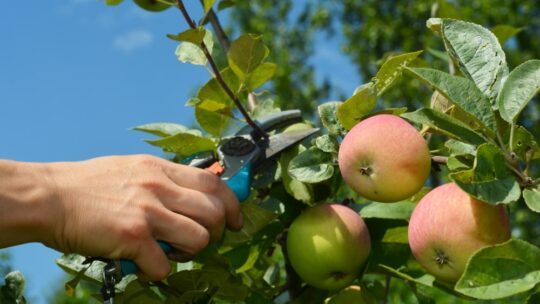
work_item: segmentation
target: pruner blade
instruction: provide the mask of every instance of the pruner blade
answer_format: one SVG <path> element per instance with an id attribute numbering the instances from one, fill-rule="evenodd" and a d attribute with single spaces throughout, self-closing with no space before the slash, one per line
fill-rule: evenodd
<path id="1" fill-rule="evenodd" d="M 317 128 L 312 128 L 308 129 L 291 131 L 274 135 L 269 138 L 269 142 L 264 152 L 263 158 L 266 160 L 272 158 L 287 149 L 299 143 L 305 139 L 311 136 L 320 130 Z"/>

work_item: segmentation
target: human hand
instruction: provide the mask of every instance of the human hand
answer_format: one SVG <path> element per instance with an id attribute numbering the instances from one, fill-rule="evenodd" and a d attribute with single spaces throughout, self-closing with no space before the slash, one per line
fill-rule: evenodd
<path id="1" fill-rule="evenodd" d="M 167 256 L 171 259 L 181 261 L 190 260 L 209 243 L 221 239 L 225 226 L 234 230 L 241 229 L 243 222 L 238 202 L 234 194 L 219 177 L 205 170 L 177 164 L 155 157 L 144 155 L 102 157 L 80 162 L 47 164 L 48 179 L 54 190 L 49 209 L 54 220 L 51 226 L 51 231 L 42 242 L 48 246 L 64 252 L 73 252 L 85 255 L 106 257 L 115 259 L 122 258 L 133 260 L 139 266 L 141 278 L 151 281 L 163 279 L 170 272 L 170 265 L 167 258 L 155 240 L 162 240 L 173 246 L 174 251 Z"/>

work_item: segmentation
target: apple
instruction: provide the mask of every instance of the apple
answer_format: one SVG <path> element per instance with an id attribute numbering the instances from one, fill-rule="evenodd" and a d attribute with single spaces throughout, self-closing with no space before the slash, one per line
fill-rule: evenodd
<path id="1" fill-rule="evenodd" d="M 387 114 L 380 114 L 368 118 L 355 125 L 345 136 L 340 146 L 338 157 L 339 167 L 344 180 L 355 192 L 370 200 L 381 202 L 394 202 L 406 199 L 420 190 L 430 174 L 431 160 L 427 143 L 419 132 L 410 124 L 398 116 Z"/>
<path id="2" fill-rule="evenodd" d="M 348 207 L 337 204 L 322 204 L 305 209 L 292 223 L 288 232 L 287 243 L 288 257 L 291 265 L 303 281 L 317 288 L 328 290 L 337 290 L 348 286 L 360 273 L 369 255 L 371 248 L 369 232 L 365 223 L 358 213 Z"/>
<path id="3" fill-rule="evenodd" d="M 338 293 L 329 298 L 324 301 L 324 304 L 366 304 L 373 302 L 368 300 L 362 291 L 361 287 L 357 285 L 351 285 L 338 292 Z"/>
<path id="4" fill-rule="evenodd" d="M 502 205 L 492 205 L 475 199 L 461 189 L 454 183 L 448 183 L 435 188 L 423 197 L 413 211 L 408 228 L 408 235 L 410 247 L 417 261 L 430 273 L 440 280 L 450 283 L 456 282 L 464 271 L 468 260 L 473 253 L 483 247 L 504 242 L 510 238 L 510 226 L 508 216 Z"/>

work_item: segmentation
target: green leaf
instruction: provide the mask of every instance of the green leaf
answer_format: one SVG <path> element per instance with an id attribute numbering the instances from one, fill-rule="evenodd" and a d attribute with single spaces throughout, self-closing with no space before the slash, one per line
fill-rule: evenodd
<path id="1" fill-rule="evenodd" d="M 426 50 L 427 50 L 427 52 L 434 56 L 434 57 L 439 59 L 446 63 L 447 62 L 449 61 L 449 57 L 447 53 L 446 52 L 431 48 L 428 47 Z"/>
<path id="2" fill-rule="evenodd" d="M 132 280 L 126 287 L 124 292 L 116 296 L 115 301 L 118 301 L 120 303 L 141 303 L 156 304 L 163 303 L 163 299 L 150 288 L 148 284 L 143 283 L 138 280 Z"/>
<path id="3" fill-rule="evenodd" d="M 113 6 L 121 4 L 124 1 L 122 0 L 105 0 L 105 2 L 108 6 L 109 5 Z"/>
<path id="4" fill-rule="evenodd" d="M 501 117 L 506 121 L 512 123 L 516 121 L 519 114 L 527 104 L 536 94 L 540 88 L 540 60 L 529 60 L 516 67 L 510 74 L 504 84 L 498 96 L 497 101 Z"/>
<path id="5" fill-rule="evenodd" d="M 505 44 L 510 38 L 516 35 L 524 29 L 522 28 L 517 28 L 512 26 L 506 25 L 498 25 L 491 28 L 491 32 L 496 36 L 501 46 Z"/>
<path id="6" fill-rule="evenodd" d="M 230 110 L 224 113 L 205 110 L 204 108 L 196 107 L 195 110 L 195 116 L 200 126 L 206 131 L 211 134 L 215 136 L 221 136 L 226 131 L 230 121 L 232 113 Z"/>
<path id="7" fill-rule="evenodd" d="M 312 201 L 314 195 L 313 190 L 310 184 L 307 184 L 300 181 L 291 176 L 287 169 L 292 159 L 305 150 L 304 146 L 298 145 L 282 153 L 279 162 L 281 169 L 281 176 L 282 182 L 286 192 L 296 199 L 305 203 L 308 203 Z"/>
<path id="8" fill-rule="evenodd" d="M 455 290 L 466 295 L 479 299 L 488 300 L 504 298 L 533 289 L 536 284 L 540 283 L 540 249 L 534 245 L 518 239 L 512 239 L 507 242 L 497 245 L 483 248 L 476 252 L 469 260 L 465 271 L 460 280 L 456 283 Z"/>
<path id="9" fill-rule="evenodd" d="M 414 76 L 428 84 L 438 91 L 451 102 L 458 107 L 475 118 L 479 123 L 492 132 L 496 131 L 496 126 L 495 117 L 491 108 L 491 104 L 482 92 L 480 92 L 473 82 L 465 78 L 451 75 L 447 73 L 438 70 L 426 68 L 410 68 L 406 70 L 411 72 Z"/>
<path id="10" fill-rule="evenodd" d="M 214 103 L 221 104 L 225 105 L 227 107 L 232 108 L 234 104 L 231 98 L 225 91 L 220 83 L 214 78 L 212 78 L 200 88 L 198 92 L 197 97 L 199 101 L 195 104 L 198 106 L 202 103 L 206 101 L 210 101 Z M 230 68 L 226 68 L 222 70 L 221 69 L 220 73 L 224 81 L 231 90 L 236 91 L 240 86 L 237 76 L 234 73 Z M 207 108 L 204 110 L 213 111 Z M 215 111 L 223 109 L 219 108 Z"/>
<path id="11" fill-rule="evenodd" d="M 268 55 L 269 51 L 262 41 L 262 36 L 259 36 L 251 34 L 246 34 L 239 37 L 239 38 L 232 42 L 227 55 L 229 64 L 231 68 L 241 81 L 246 80 L 251 73 L 259 66 Z"/>
<path id="12" fill-rule="evenodd" d="M 258 100 L 256 105 L 252 112 L 250 113 L 253 120 L 254 119 L 259 119 L 268 115 L 271 114 L 280 112 L 281 110 L 280 108 L 276 106 L 274 100 L 267 98 L 269 99 L 264 99 Z"/>
<path id="13" fill-rule="evenodd" d="M 339 148 L 339 144 L 337 140 L 334 136 L 327 134 L 325 134 L 316 138 L 315 139 L 315 146 L 321 150 L 328 153 L 337 153 Z"/>
<path id="14" fill-rule="evenodd" d="M 390 88 L 395 81 L 397 79 L 401 76 L 403 68 L 416 59 L 423 51 L 417 51 L 415 52 L 411 52 L 389 57 L 383 64 L 377 73 L 374 79 L 373 79 L 376 83 L 376 87 L 377 95 L 381 95 L 389 88 Z"/>
<path id="15" fill-rule="evenodd" d="M 317 183 L 331 178 L 334 172 L 334 163 L 332 154 L 323 151 L 315 147 L 314 147 L 302 152 L 291 160 L 288 166 L 288 171 L 291 176 L 299 181 L 307 183 Z"/>
<path id="16" fill-rule="evenodd" d="M 200 45 L 185 41 L 180 44 L 176 49 L 175 53 L 178 59 L 179 60 L 184 63 L 188 63 L 196 65 L 206 65 L 208 61 L 203 51 L 200 47 Z M 209 53 L 210 53 L 211 55 L 214 43 L 213 37 L 211 31 L 205 30 L 203 41 Z"/>
<path id="17" fill-rule="evenodd" d="M 370 203 L 364 207 L 360 211 L 360 215 L 364 218 L 372 218 L 389 219 L 402 220 L 409 221 L 411 215 L 416 205 L 408 201 L 400 201 L 392 204 L 375 202 Z"/>
<path id="18" fill-rule="evenodd" d="M 174 35 L 168 34 L 167 37 L 173 40 L 181 42 L 189 42 L 198 46 L 203 42 L 205 37 L 207 33 L 207 30 L 203 27 L 201 26 L 194 29 L 189 29 L 176 35 Z"/>
<path id="19" fill-rule="evenodd" d="M 495 145 L 486 143 L 479 146 L 477 150 L 473 169 L 456 172 L 450 174 L 450 178 L 462 189 L 477 199 L 492 204 L 507 203 L 515 202 L 520 198 L 521 192 L 519 185 L 512 174 L 505 166 L 505 158 L 503 152 Z"/>
<path id="20" fill-rule="evenodd" d="M 276 64 L 267 62 L 263 63 L 254 69 L 247 79 L 247 87 L 249 91 L 253 91 L 257 88 L 262 85 L 273 77 L 275 73 L 277 68 Z"/>
<path id="21" fill-rule="evenodd" d="M 479 25 L 459 20 L 431 18 L 427 22 L 440 25 L 440 30 L 446 48 L 449 54 L 458 65 L 461 72 L 474 82 L 479 89 L 492 101 L 494 101 L 504 80 L 508 74 L 508 70 L 505 55 L 495 35 L 485 28 Z"/>
<path id="22" fill-rule="evenodd" d="M 460 141 L 449 139 L 444 144 L 446 148 L 448 148 L 453 155 L 460 155 L 465 154 L 476 155 L 476 147 L 472 145 L 464 143 Z"/>
<path id="23" fill-rule="evenodd" d="M 343 134 L 345 131 L 344 127 L 341 124 L 337 117 L 337 110 L 343 103 L 339 101 L 333 101 L 322 104 L 318 106 L 318 112 L 322 123 L 324 127 L 328 130 L 330 134 L 339 135 Z"/>
<path id="24" fill-rule="evenodd" d="M 164 151 L 169 152 L 176 153 L 183 156 L 189 156 L 195 154 L 199 152 L 206 151 L 215 150 L 216 146 L 214 142 L 210 139 L 188 133 L 180 133 L 156 140 L 147 140 L 149 144 L 162 148 Z"/>
<path id="25" fill-rule="evenodd" d="M 228 230 L 226 230 L 222 245 L 226 247 L 230 247 L 234 248 L 250 240 L 264 227 L 277 218 L 277 214 L 274 213 L 250 203 L 241 203 L 241 209 L 244 219 L 244 224 L 241 230 L 235 232 Z"/>
<path id="26" fill-rule="evenodd" d="M 5 275 L 4 280 L 5 284 L 0 288 L 0 303 L 13 303 L 17 304 L 21 303 L 26 303 L 24 296 L 24 291 L 26 287 L 26 281 L 23 275 L 20 271 L 11 271 Z"/>
<path id="27" fill-rule="evenodd" d="M 204 14 L 206 15 L 210 10 L 214 4 L 215 2 L 215 0 L 203 0 Z"/>
<path id="28" fill-rule="evenodd" d="M 523 197 L 526 204 L 532 211 L 540 213 L 540 188 L 537 188 L 533 189 L 525 189 L 523 192 Z"/>
<path id="29" fill-rule="evenodd" d="M 426 108 L 422 108 L 417 111 L 401 114 L 401 116 L 413 122 L 426 125 L 435 130 L 451 138 L 458 139 L 476 145 L 484 142 L 484 139 L 477 133 L 472 130 L 460 121 L 446 114 Z"/>
<path id="30" fill-rule="evenodd" d="M 164 123 L 154 123 L 146 124 L 134 127 L 133 130 L 141 131 L 162 137 L 165 137 L 178 134 L 179 133 L 187 133 L 192 134 L 197 136 L 201 136 L 203 134 L 198 130 L 194 129 L 190 129 L 182 125 L 174 123 L 162 122 Z"/>
<path id="31" fill-rule="evenodd" d="M 368 83 L 357 89 L 354 95 L 341 104 L 337 110 L 337 117 L 345 129 L 349 130 L 371 112 L 371 110 L 375 107 L 377 99 L 376 86 L 372 83 Z"/>
<path id="32" fill-rule="evenodd" d="M 511 150 L 518 155 L 521 160 L 534 160 L 540 158 L 540 148 L 533 134 L 531 134 L 528 130 L 521 126 L 515 126 L 515 127 L 513 140 Z M 509 133 L 507 137 L 509 143 Z"/>

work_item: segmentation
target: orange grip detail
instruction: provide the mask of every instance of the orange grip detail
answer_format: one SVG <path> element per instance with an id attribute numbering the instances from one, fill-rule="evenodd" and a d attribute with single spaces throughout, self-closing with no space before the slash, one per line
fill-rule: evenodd
<path id="1" fill-rule="evenodd" d="M 207 170 L 208 170 L 216 175 L 221 175 L 224 171 L 224 169 L 222 165 L 218 162 L 214 162 L 212 165 L 207 168 Z"/>

